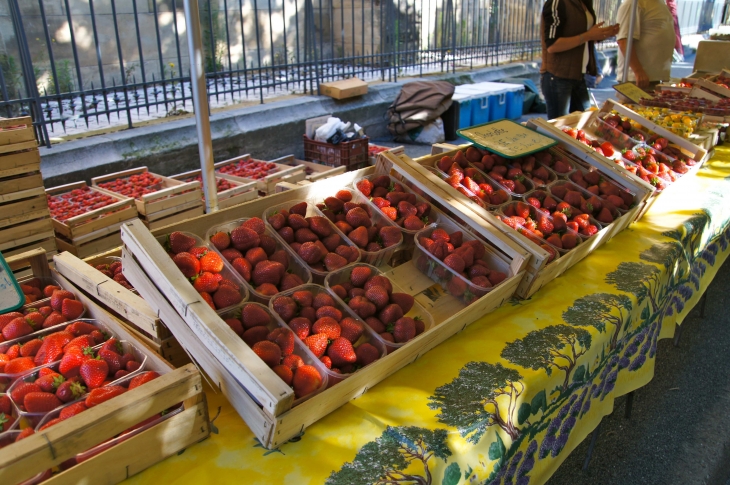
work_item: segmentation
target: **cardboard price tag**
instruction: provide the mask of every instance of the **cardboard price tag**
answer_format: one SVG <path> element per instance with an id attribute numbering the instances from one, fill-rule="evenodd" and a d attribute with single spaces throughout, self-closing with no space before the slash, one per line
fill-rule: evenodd
<path id="1" fill-rule="evenodd" d="M 460 136 L 469 140 L 479 147 L 491 151 L 507 158 L 516 158 L 546 149 L 557 144 L 556 140 L 538 133 L 510 120 L 500 120 L 456 131 Z"/>
<path id="2" fill-rule="evenodd" d="M 625 96 L 634 102 L 638 104 L 642 98 L 649 99 L 653 99 L 653 96 L 643 90 L 634 84 L 629 82 L 614 85 L 613 89 Z"/>

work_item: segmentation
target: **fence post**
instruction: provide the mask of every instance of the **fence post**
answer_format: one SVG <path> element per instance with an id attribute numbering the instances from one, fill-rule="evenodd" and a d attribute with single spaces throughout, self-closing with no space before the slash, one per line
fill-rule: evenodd
<path id="1" fill-rule="evenodd" d="M 40 99 L 36 83 L 30 54 L 17 0 L 9 0 L 12 18 L 18 41 L 22 69 L 27 91 L 34 101 L 30 103 L 32 117 L 37 128 L 36 133 L 40 144 L 44 144 L 49 148 L 51 146 L 40 103 Z"/>

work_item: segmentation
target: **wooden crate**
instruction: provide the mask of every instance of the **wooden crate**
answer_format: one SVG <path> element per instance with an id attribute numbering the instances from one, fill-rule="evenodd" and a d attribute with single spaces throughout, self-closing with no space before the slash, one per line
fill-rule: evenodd
<path id="1" fill-rule="evenodd" d="M 259 196 L 256 185 L 256 181 L 216 173 L 216 179 L 225 179 L 234 186 L 230 189 L 218 192 L 218 205 L 219 209 L 223 209 L 246 202 Z M 177 180 L 184 182 L 201 175 L 201 170 L 199 169 L 172 176 L 171 178 Z"/>
<path id="2" fill-rule="evenodd" d="M 494 214 L 474 203 L 466 196 L 451 187 L 425 167 L 432 167 L 444 156 L 452 156 L 462 148 L 413 160 L 405 155 L 399 157 L 387 152 L 381 154 L 379 163 L 386 163 L 402 177 L 405 182 L 415 187 L 435 200 L 442 200 L 446 202 L 462 215 L 461 219 L 465 221 L 483 221 L 509 238 L 532 255 L 527 272 L 516 293 L 520 297 L 527 298 L 536 292 L 545 284 L 556 278 L 614 236 L 635 219 L 637 213 L 643 209 L 644 203 L 650 192 L 639 193 L 640 203 L 611 224 L 605 227 L 587 241 L 548 264 L 550 254 L 534 242 L 500 221 Z"/>
<path id="3" fill-rule="evenodd" d="M 150 172 L 153 176 L 161 178 L 161 189 L 152 193 L 146 194 L 134 200 L 140 217 L 150 229 L 178 222 L 204 214 L 202 198 L 201 183 L 196 181 L 184 183 L 174 179 Z M 138 174 L 148 172 L 147 167 L 142 167 L 93 178 L 92 185 L 103 191 L 111 192 L 98 186 L 99 184 L 120 178 L 125 178 Z"/>
<path id="4" fill-rule="evenodd" d="M 97 302 L 119 316 L 137 329 L 142 334 L 146 334 L 149 340 L 159 344 L 172 336 L 169 331 L 146 301 L 138 295 L 125 288 L 115 281 L 94 268 L 95 262 L 93 258 L 88 261 L 83 261 L 67 251 L 54 256 L 54 264 L 57 271 Z M 121 252 L 117 250 L 115 255 L 120 256 Z"/>
<path id="5" fill-rule="evenodd" d="M 346 166 L 334 167 L 304 160 L 296 159 L 294 155 L 288 155 L 270 161 L 273 163 L 295 167 L 300 166 L 304 168 L 305 175 L 304 180 L 311 182 L 315 182 L 324 179 L 339 175 L 346 171 Z M 287 181 L 287 183 L 299 183 L 297 182 L 293 182 Z"/>
<path id="6" fill-rule="evenodd" d="M 222 175 L 227 175 L 230 179 L 245 182 L 251 181 L 249 179 L 228 174 L 224 174 L 219 171 L 222 167 L 235 164 L 241 161 L 253 161 L 265 163 L 274 163 L 277 169 L 272 173 L 263 178 L 256 180 L 258 190 L 264 195 L 269 195 L 274 193 L 278 182 L 283 181 L 295 183 L 304 179 L 306 174 L 303 166 L 290 166 L 276 162 L 276 160 L 269 162 L 254 159 L 248 154 L 230 159 L 215 164 L 216 172 Z"/>
<path id="7" fill-rule="evenodd" d="M 52 277 L 64 288 L 74 292 L 87 309 L 87 316 L 103 323 L 121 339 L 133 342 L 136 348 L 147 357 L 148 368 L 164 374 L 155 380 L 52 427 L 5 448 L 0 456 L 0 482 L 5 483 L 18 483 L 55 466 L 101 443 L 154 414 L 182 403 L 185 408 L 182 412 L 86 461 L 52 477 L 45 482 L 53 485 L 86 481 L 97 484 L 115 484 L 208 437 L 209 433 L 208 411 L 200 374 L 192 364 L 175 371 L 159 356 L 128 332 L 122 323 L 80 292 L 60 274 L 53 272 Z M 44 252 L 40 250 L 11 259 L 11 265 L 23 259 L 34 261 L 36 266 L 43 266 Z"/>
<path id="8" fill-rule="evenodd" d="M 38 149 L 31 117 L 20 117 L 22 118 L 0 119 L 0 154 L 30 149 Z"/>
<path id="9" fill-rule="evenodd" d="M 218 385 L 264 445 L 268 447 L 278 446 L 308 426 L 420 356 L 473 321 L 496 308 L 513 295 L 526 272 L 529 254 L 502 234 L 485 224 L 477 224 L 471 229 L 490 244 L 512 274 L 504 283 L 469 306 L 444 293 L 434 301 L 431 287 L 438 286 L 427 278 L 413 276 L 420 273 L 409 260 L 398 268 L 382 267 L 394 281 L 419 300 L 433 316 L 437 325 L 404 346 L 333 387 L 292 408 L 293 393 L 230 329 L 209 306 L 202 304 L 195 289 L 182 277 L 154 236 L 182 229 L 201 235 L 211 227 L 244 216 L 261 215 L 266 208 L 283 202 L 307 199 L 315 194 L 334 192 L 351 184 L 357 178 L 373 173 L 374 168 L 367 168 L 253 201 L 238 207 L 210 214 L 150 233 L 143 225 L 135 222 L 125 224 L 122 229 L 124 273 L 130 281 L 161 316 L 175 336 Z M 426 298 L 427 291 L 433 298 Z"/>

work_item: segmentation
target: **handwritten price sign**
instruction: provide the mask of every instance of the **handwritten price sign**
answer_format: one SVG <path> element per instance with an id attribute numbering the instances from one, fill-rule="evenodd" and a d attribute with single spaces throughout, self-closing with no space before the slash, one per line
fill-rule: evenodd
<path id="1" fill-rule="evenodd" d="M 538 133 L 510 120 L 500 120 L 493 122 L 464 129 L 458 130 L 459 135 L 471 141 L 478 146 L 508 158 L 516 158 L 540 151 L 557 144 L 556 140 Z"/>
<path id="2" fill-rule="evenodd" d="M 1 253 L 0 254 L 0 313 L 3 313 L 14 310 L 22 306 L 25 301 L 25 297 L 22 292 L 13 274 L 10 270 Z"/>
<path id="3" fill-rule="evenodd" d="M 613 85 L 613 89 L 625 96 L 635 103 L 640 103 L 641 98 L 649 99 L 653 99 L 653 96 L 648 93 L 644 91 L 634 84 L 629 82 Z"/>

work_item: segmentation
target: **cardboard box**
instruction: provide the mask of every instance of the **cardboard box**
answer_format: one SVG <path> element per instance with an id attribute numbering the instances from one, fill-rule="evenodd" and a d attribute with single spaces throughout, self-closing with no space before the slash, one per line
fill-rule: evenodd
<path id="1" fill-rule="evenodd" d="M 368 90 L 368 86 L 367 83 L 355 77 L 344 80 L 320 84 L 320 94 L 323 95 L 329 96 L 335 99 L 345 99 L 366 94 Z"/>

